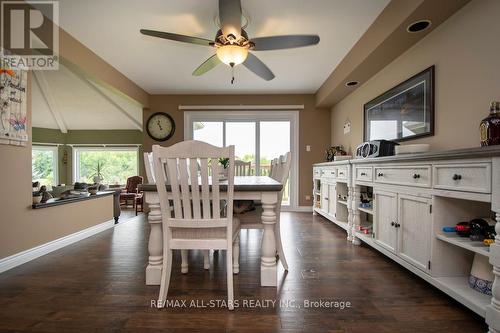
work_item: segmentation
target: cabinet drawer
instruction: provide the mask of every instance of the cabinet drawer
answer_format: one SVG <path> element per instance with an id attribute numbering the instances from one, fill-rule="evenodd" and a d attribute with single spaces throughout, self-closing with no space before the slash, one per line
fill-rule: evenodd
<path id="1" fill-rule="evenodd" d="M 321 168 L 313 168 L 313 177 L 316 178 L 320 178 L 321 176 Z"/>
<path id="2" fill-rule="evenodd" d="M 336 170 L 334 168 L 330 168 L 326 169 L 327 168 L 323 169 L 322 177 L 327 178 L 335 178 L 336 176 Z"/>
<path id="3" fill-rule="evenodd" d="M 487 193 L 491 192 L 491 163 L 472 163 L 470 164 L 460 164 L 438 165 L 434 165 L 434 188 L 439 189 L 445 189 L 461 191 Z"/>
<path id="4" fill-rule="evenodd" d="M 355 179 L 358 181 L 372 181 L 373 179 L 372 167 L 363 167 L 361 168 L 356 168 L 355 175 Z"/>
<path id="5" fill-rule="evenodd" d="M 400 185 L 406 185 L 422 187 L 431 187 L 431 167 L 426 165 L 422 166 L 412 166 L 390 167 L 375 167 L 374 169 L 375 181 L 381 183 L 393 184 Z"/>
<path id="6" fill-rule="evenodd" d="M 337 169 L 337 178 L 340 179 L 347 179 L 347 175 L 348 173 L 347 168 L 344 168 L 340 167 L 338 168 Z"/>

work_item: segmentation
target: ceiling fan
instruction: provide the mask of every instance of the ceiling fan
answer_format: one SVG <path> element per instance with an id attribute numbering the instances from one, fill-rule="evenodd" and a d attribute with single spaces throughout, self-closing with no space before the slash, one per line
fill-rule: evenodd
<path id="1" fill-rule="evenodd" d="M 232 68 L 237 65 L 241 64 L 254 73 L 265 80 L 269 81 L 275 78 L 273 72 L 260 60 L 254 54 L 248 51 L 264 51 L 294 48 L 314 45 L 318 44 L 320 39 L 318 35 L 289 35 L 261 37 L 250 39 L 242 26 L 242 17 L 241 0 L 219 0 L 219 18 L 221 27 L 218 31 L 214 40 L 171 33 L 144 29 L 139 30 L 142 34 L 165 39 L 181 42 L 213 47 L 216 49 L 216 53 L 195 69 L 192 75 L 196 76 L 200 76 L 222 63 L 228 65 Z M 230 82 L 234 83 L 234 76 Z"/>

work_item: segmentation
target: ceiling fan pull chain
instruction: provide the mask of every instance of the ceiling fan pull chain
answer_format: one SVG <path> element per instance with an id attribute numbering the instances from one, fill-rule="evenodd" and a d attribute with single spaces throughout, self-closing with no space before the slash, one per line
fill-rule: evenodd
<path id="1" fill-rule="evenodd" d="M 231 78 L 232 76 L 231 80 L 231 84 L 234 84 L 235 79 L 234 76 L 234 65 L 235 64 L 231 65 Z"/>

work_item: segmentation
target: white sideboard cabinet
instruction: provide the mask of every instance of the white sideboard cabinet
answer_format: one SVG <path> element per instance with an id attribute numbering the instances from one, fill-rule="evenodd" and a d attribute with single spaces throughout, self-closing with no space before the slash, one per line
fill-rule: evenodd
<path id="1" fill-rule="evenodd" d="M 407 155 L 314 164 L 314 187 L 313 214 L 319 214 L 346 230 L 347 236 L 347 246 L 367 244 L 430 283 L 485 318 L 491 332 L 500 332 L 500 146 L 496 146 Z M 490 246 L 443 231 L 444 226 L 454 226 L 457 222 L 468 221 L 474 218 L 487 218 L 494 224 L 497 235 L 495 243 Z M 488 257 L 495 277 L 491 296 L 477 292 L 468 286 L 468 279 L 475 254 Z M 371 205 L 361 204 L 361 194 L 372 199 Z"/>

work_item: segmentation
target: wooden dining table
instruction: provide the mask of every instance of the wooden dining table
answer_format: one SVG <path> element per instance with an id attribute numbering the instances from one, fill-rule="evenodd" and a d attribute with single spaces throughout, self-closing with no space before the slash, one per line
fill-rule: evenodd
<path id="1" fill-rule="evenodd" d="M 261 219 L 263 226 L 263 235 L 261 251 L 261 269 L 260 279 L 261 286 L 266 286 L 277 287 L 277 268 L 275 234 L 275 225 L 277 221 L 276 208 L 283 184 L 267 176 L 235 176 L 234 181 L 234 200 L 260 200 L 262 204 L 262 212 Z M 144 199 L 149 207 L 148 221 L 151 227 L 148 245 L 149 256 L 146 271 L 146 285 L 160 285 L 161 274 L 163 258 L 163 245 L 162 222 L 159 198 L 157 191 L 156 184 L 143 184 L 139 186 L 139 190 L 144 192 Z M 220 183 L 223 185 L 224 181 Z"/>

